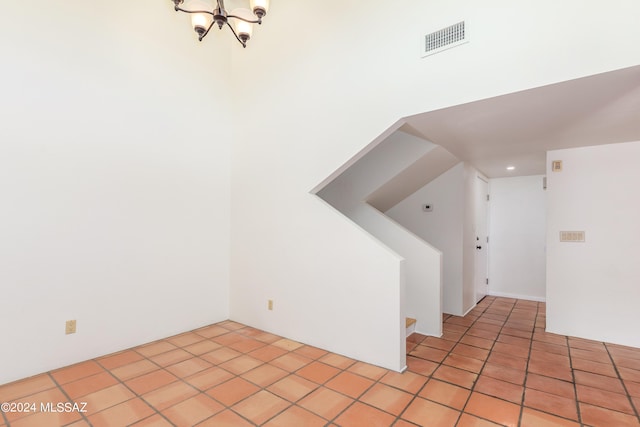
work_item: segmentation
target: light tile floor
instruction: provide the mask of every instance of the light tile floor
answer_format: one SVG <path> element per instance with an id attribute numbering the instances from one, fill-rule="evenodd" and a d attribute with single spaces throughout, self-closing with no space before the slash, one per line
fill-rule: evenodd
<path id="1" fill-rule="evenodd" d="M 408 372 L 399 374 L 228 321 L 37 376 L 0 387 L 0 402 L 36 403 L 36 413 L 4 412 L 0 418 L 0 427 L 55 426 L 194 426 L 237 427 L 263 425 L 271 427 L 356 426 L 435 426 L 484 427 L 500 425 L 541 427 L 552 426 L 639 426 L 640 392 L 640 349 L 625 347 L 546 333 L 544 303 L 488 297 L 465 317 L 445 316 L 443 338 L 427 337 L 415 334 L 407 339 Z M 86 403 L 86 412 L 41 412 L 39 404 L 50 402 Z"/>

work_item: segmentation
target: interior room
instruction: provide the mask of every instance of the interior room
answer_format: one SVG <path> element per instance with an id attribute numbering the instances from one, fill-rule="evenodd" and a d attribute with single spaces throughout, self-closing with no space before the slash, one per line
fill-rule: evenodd
<path id="1" fill-rule="evenodd" d="M 0 51 L 4 59 L 0 87 L 1 290 L 0 427 L 83 425 L 396 425 L 488 426 L 498 425 L 640 425 L 640 313 L 634 303 L 640 298 L 638 252 L 639 221 L 640 99 L 639 3 L 632 1 L 447 1 L 327 1 L 320 4 L 288 0 L 50 2 L 36 0 L 6 3 L 0 16 Z M 217 26 L 215 19 L 236 20 L 237 13 L 256 21 L 251 36 L 244 27 Z M 214 11 L 206 19 L 175 9 Z"/>

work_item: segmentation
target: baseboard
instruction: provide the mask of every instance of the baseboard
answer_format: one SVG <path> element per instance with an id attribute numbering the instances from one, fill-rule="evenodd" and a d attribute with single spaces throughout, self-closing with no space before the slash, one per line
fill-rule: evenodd
<path id="1" fill-rule="evenodd" d="M 425 333 L 417 329 L 413 331 L 415 332 L 413 333 L 417 333 L 425 336 L 429 336 L 439 338 L 441 338 L 443 334 L 441 333 L 440 335 L 436 335 L 429 333 Z"/>
<path id="2" fill-rule="evenodd" d="M 477 305 L 477 303 L 475 303 L 461 316 L 464 317 L 472 311 Z"/>
<path id="3" fill-rule="evenodd" d="M 465 316 L 475 308 L 477 304 L 475 302 L 467 311 L 462 314 L 458 314 L 449 312 L 443 312 L 443 314 L 445 314 L 458 317 L 463 317 Z"/>
<path id="4" fill-rule="evenodd" d="M 546 302 L 546 298 L 542 297 L 537 297 L 517 294 L 505 293 L 501 292 L 489 291 L 488 294 L 489 296 L 500 297 L 527 300 L 539 302 Z"/>

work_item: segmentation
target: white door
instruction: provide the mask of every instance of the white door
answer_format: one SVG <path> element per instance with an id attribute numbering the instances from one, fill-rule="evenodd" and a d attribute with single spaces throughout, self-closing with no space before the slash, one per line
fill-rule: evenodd
<path id="1" fill-rule="evenodd" d="M 475 197 L 475 204 L 474 208 L 475 212 L 475 271 L 474 277 L 476 294 L 476 302 L 478 302 L 487 295 L 488 291 L 488 209 L 489 196 L 488 191 L 488 181 L 483 177 L 478 175 L 476 180 Z"/>

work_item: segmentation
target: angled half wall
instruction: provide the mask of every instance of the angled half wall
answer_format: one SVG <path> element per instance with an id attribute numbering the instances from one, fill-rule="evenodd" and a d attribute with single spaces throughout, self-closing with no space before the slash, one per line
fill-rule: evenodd
<path id="1" fill-rule="evenodd" d="M 442 252 L 386 215 L 385 211 L 456 164 L 458 160 L 444 149 L 424 139 L 406 132 L 400 127 L 387 137 L 375 142 L 357 155 L 313 192 L 396 253 L 405 260 L 403 265 L 404 289 L 401 313 L 417 320 L 416 331 L 426 335 L 440 336 L 442 332 L 441 325 L 442 301 Z"/>

